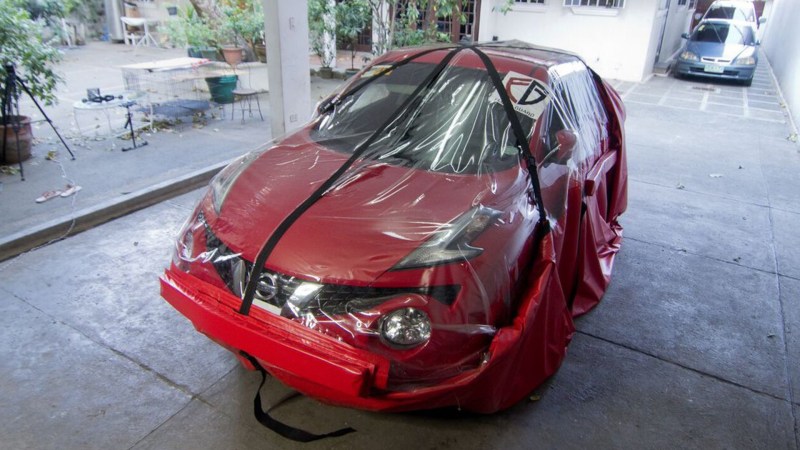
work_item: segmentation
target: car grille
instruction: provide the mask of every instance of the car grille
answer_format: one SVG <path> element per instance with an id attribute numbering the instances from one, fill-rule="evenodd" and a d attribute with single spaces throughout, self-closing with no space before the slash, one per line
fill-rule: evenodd
<path id="1" fill-rule="evenodd" d="M 721 64 L 727 64 L 731 62 L 733 60 L 729 59 L 718 58 L 708 57 L 701 57 L 701 61 L 704 62 L 714 63 Z"/>
<path id="2" fill-rule="evenodd" d="M 447 285 L 412 288 L 406 287 L 395 288 L 355 286 L 340 284 L 321 284 L 280 273 L 264 270 L 261 274 L 255 298 L 279 308 L 283 309 L 302 284 L 314 284 L 320 287 L 312 297 L 304 300 L 298 307 L 301 313 L 310 313 L 316 315 L 339 315 L 361 311 L 376 307 L 393 296 L 405 294 L 418 294 L 427 295 L 448 306 L 454 302 L 460 290 L 459 285 Z M 243 288 L 253 266 L 252 262 L 243 259 L 225 245 L 211 230 L 206 223 L 206 243 L 209 250 L 216 249 L 216 254 L 212 263 L 220 277 L 231 291 L 241 297 Z"/>

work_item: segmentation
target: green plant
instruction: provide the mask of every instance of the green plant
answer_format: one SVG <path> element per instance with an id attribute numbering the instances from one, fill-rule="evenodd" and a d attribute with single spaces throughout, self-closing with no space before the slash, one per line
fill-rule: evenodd
<path id="1" fill-rule="evenodd" d="M 42 33 L 43 24 L 33 21 L 24 6 L 24 2 L 20 0 L 1 0 L 0 5 L 0 92 L 4 92 L 7 73 L 5 68 L 7 64 L 14 64 L 19 77 L 24 80 L 31 93 L 37 100 L 41 100 L 47 105 L 52 105 L 56 100 L 54 92 L 57 85 L 62 80 L 54 71 L 52 65 L 59 61 L 61 55 L 56 48 L 43 40 Z M 3 111 L 7 105 L 2 104 Z"/>
<path id="2" fill-rule="evenodd" d="M 356 47 L 360 33 L 367 27 L 371 17 L 371 9 L 367 0 L 351 0 L 342 2 L 336 5 L 336 32 L 337 36 L 342 42 L 347 43 L 351 53 L 351 69 L 354 69 L 354 61 L 356 53 Z"/>
<path id="3" fill-rule="evenodd" d="M 176 46 L 186 46 L 200 48 L 216 47 L 217 43 L 214 31 L 206 19 L 198 14 L 193 7 L 188 5 L 179 9 L 178 16 L 175 20 L 171 20 L 166 23 L 165 32 L 170 42 Z"/>
<path id="4" fill-rule="evenodd" d="M 264 18 L 262 4 L 260 0 L 217 0 L 201 2 L 194 1 L 190 4 L 180 8 L 177 17 L 166 24 L 166 33 L 172 45 L 202 48 L 214 47 L 218 49 L 226 45 L 231 45 L 235 46 L 246 45 L 254 51 L 256 45 L 264 42 Z"/>
<path id="5" fill-rule="evenodd" d="M 264 20 L 263 9 L 261 1 L 247 0 L 222 0 L 220 7 L 223 18 L 218 29 L 218 41 L 224 45 L 233 45 L 237 46 L 245 43 L 251 50 L 255 51 L 255 45 L 264 41 Z"/>

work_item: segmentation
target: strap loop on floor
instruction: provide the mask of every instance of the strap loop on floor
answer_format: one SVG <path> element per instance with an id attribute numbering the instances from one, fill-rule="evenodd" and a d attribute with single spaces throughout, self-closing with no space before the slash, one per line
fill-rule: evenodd
<path id="1" fill-rule="evenodd" d="M 354 428 L 348 427 L 323 434 L 314 434 L 279 421 L 270 416 L 268 412 L 263 409 L 260 392 L 267 378 L 267 372 L 254 357 L 242 352 L 241 354 L 261 373 L 262 379 L 255 396 L 254 401 L 254 414 L 256 418 L 263 426 L 288 439 L 298 442 L 310 442 L 326 438 L 342 436 L 356 431 Z"/>

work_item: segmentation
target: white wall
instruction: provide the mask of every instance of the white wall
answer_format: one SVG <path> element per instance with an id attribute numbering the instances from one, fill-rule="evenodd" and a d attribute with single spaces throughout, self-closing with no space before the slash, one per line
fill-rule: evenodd
<path id="1" fill-rule="evenodd" d="M 663 43 L 659 59 L 661 61 L 666 61 L 673 57 L 683 45 L 684 41 L 681 37 L 681 34 L 689 31 L 694 8 L 689 10 L 688 5 L 678 5 L 676 0 L 671 1 L 667 25 L 665 30 Z"/>
<path id="2" fill-rule="evenodd" d="M 513 10 L 504 15 L 498 11 L 501 0 L 487 0 L 482 2 L 479 41 L 489 41 L 496 35 L 500 40 L 517 39 L 537 45 L 562 49 L 579 54 L 590 66 L 604 77 L 632 81 L 640 81 L 652 72 L 658 31 L 654 35 L 653 25 L 657 0 L 627 0 L 624 8 L 615 11 L 619 14 L 612 16 L 582 15 L 574 13 L 571 8 L 563 7 L 561 0 L 547 0 L 547 5 L 515 5 Z M 591 8 L 599 12 L 610 11 L 603 8 Z"/>
<path id="3" fill-rule="evenodd" d="M 762 47 L 767 56 L 777 78 L 796 125 L 800 126 L 800 28 L 797 23 L 800 18 L 800 3 L 796 0 L 775 0 L 771 12 L 767 18 L 767 27 L 764 32 Z"/>

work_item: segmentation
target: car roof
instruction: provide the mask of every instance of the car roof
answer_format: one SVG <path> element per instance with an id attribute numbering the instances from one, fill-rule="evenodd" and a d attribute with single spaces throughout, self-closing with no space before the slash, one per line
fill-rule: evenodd
<path id="1" fill-rule="evenodd" d="M 715 0 L 706 11 L 703 17 L 705 18 L 712 10 L 719 8 L 734 8 L 737 10 L 741 11 L 746 15 L 752 13 L 753 21 L 746 21 L 748 22 L 752 22 L 756 20 L 755 11 L 755 6 L 751 0 Z M 746 20 L 738 20 L 742 22 Z"/>
<path id="2" fill-rule="evenodd" d="M 731 25 L 744 26 L 750 27 L 755 32 L 754 24 L 752 22 L 740 20 L 723 19 L 715 18 L 708 19 L 702 19 L 698 25 L 705 23 L 722 23 Z"/>
<path id="3" fill-rule="evenodd" d="M 710 7 L 719 6 L 740 6 L 745 4 L 748 5 L 753 6 L 752 0 L 715 0 Z"/>
<path id="4" fill-rule="evenodd" d="M 579 56 L 562 50 L 538 46 L 517 40 L 509 40 L 475 44 L 475 46 L 496 62 L 503 61 L 529 64 L 534 68 L 542 68 L 546 70 L 554 66 L 577 62 L 585 64 Z M 459 48 L 450 44 L 448 45 L 435 45 L 419 47 L 402 48 L 387 52 L 386 57 L 390 60 L 405 58 L 419 54 L 431 49 L 440 48 L 444 50 Z M 458 64 L 479 68 L 483 67 L 482 63 L 476 62 L 477 56 L 473 51 L 465 54 L 472 63 Z M 435 59 L 422 57 L 420 61 L 427 61 Z"/>

